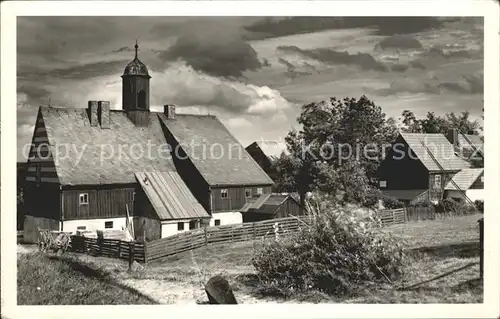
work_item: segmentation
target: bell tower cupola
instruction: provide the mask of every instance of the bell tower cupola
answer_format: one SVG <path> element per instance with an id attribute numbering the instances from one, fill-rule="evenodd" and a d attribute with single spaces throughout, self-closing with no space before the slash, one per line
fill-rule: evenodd
<path id="1" fill-rule="evenodd" d="M 148 70 L 145 64 L 138 59 L 138 49 L 139 47 L 136 40 L 135 49 L 135 57 L 125 68 L 122 78 L 122 96 L 123 110 L 127 111 L 134 110 L 150 110 L 150 98 L 149 81 L 151 77 L 149 75 Z"/>

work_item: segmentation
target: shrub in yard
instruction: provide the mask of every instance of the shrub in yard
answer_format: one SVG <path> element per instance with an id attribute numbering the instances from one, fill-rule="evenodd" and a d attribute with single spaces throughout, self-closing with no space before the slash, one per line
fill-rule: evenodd
<path id="1" fill-rule="evenodd" d="M 285 296 L 289 296 L 296 292 L 315 291 L 337 295 L 344 295 L 354 293 L 364 283 L 382 280 L 391 281 L 402 274 L 406 258 L 402 245 L 387 234 L 383 233 L 365 219 L 354 216 L 347 211 L 330 209 L 322 211 L 313 210 L 313 220 L 310 226 L 304 226 L 296 233 L 288 237 L 266 243 L 256 251 L 252 259 L 252 263 L 256 270 L 264 289 Z"/>
<path id="2" fill-rule="evenodd" d="M 362 197 L 361 205 L 365 207 L 371 207 L 375 206 L 382 197 L 382 193 L 378 189 L 370 187 L 366 191 L 363 198 Z"/>
<path id="3" fill-rule="evenodd" d="M 476 200 L 475 203 L 475 205 L 477 209 L 480 213 L 484 213 L 484 201 L 480 200 Z"/>
<path id="4" fill-rule="evenodd" d="M 404 203 L 393 197 L 388 196 L 384 196 L 382 199 L 383 201 L 384 207 L 388 209 L 395 209 L 404 207 Z"/>

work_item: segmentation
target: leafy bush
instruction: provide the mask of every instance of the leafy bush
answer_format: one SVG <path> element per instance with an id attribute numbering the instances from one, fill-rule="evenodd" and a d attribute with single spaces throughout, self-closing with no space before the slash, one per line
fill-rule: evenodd
<path id="1" fill-rule="evenodd" d="M 346 211 L 329 209 L 316 210 L 311 225 L 302 227 L 299 231 L 284 238 L 265 243 L 256 252 L 252 259 L 252 263 L 265 289 L 285 296 L 289 296 L 296 292 L 315 291 L 337 295 L 343 295 L 355 293 L 357 288 L 363 283 L 384 280 L 391 281 L 402 274 L 406 260 L 406 256 L 400 242 L 393 239 L 390 235 L 382 233 L 379 228 L 373 226 L 365 219 L 358 218 Z"/>
<path id="2" fill-rule="evenodd" d="M 475 205 L 471 205 L 467 202 L 464 200 L 458 201 L 451 198 L 446 198 L 441 201 L 437 204 L 442 208 L 444 212 L 450 213 L 454 215 L 462 215 L 473 214 L 477 212 L 476 210 L 480 210 L 479 209 L 476 202 Z"/>
<path id="3" fill-rule="evenodd" d="M 378 189 L 370 187 L 371 188 L 368 188 L 364 195 L 362 199 L 361 205 L 365 207 L 372 207 L 378 204 L 379 200 L 382 198 L 382 193 Z"/>
<path id="4" fill-rule="evenodd" d="M 480 213 L 484 213 L 484 201 L 480 200 L 476 200 L 475 203 L 476 208 L 478 209 Z"/>
<path id="5" fill-rule="evenodd" d="M 383 196 L 382 200 L 383 200 L 384 207 L 388 209 L 394 209 L 401 208 L 405 206 L 404 203 L 393 197 L 389 196 Z"/>
<path id="6" fill-rule="evenodd" d="M 434 207 L 434 206 L 430 201 L 426 200 L 421 200 L 423 201 L 420 201 L 410 204 L 410 207 Z"/>

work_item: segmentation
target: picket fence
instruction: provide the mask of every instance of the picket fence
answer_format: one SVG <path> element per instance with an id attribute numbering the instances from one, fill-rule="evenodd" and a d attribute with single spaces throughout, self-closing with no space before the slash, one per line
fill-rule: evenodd
<path id="1" fill-rule="evenodd" d="M 91 238 L 80 236 L 71 236 L 71 241 L 68 251 L 83 253 L 90 255 L 130 260 L 130 254 L 132 253 L 132 259 L 141 262 L 146 262 L 145 253 L 145 244 L 140 242 L 129 242 L 116 239 L 109 239 Z"/>
<path id="2" fill-rule="evenodd" d="M 282 234 L 292 233 L 298 230 L 302 226 L 307 225 L 311 219 L 307 217 L 296 218 L 294 217 L 287 217 L 289 218 L 274 219 L 250 223 L 235 224 L 218 226 L 188 231 L 171 236 L 145 243 L 146 258 L 146 262 L 204 246 L 214 243 L 230 243 L 275 237 L 274 224 L 279 223 L 279 233 Z"/>

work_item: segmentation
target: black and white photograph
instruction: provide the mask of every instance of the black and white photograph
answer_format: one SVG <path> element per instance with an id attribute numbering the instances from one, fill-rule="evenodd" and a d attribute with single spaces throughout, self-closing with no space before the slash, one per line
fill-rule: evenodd
<path id="1" fill-rule="evenodd" d="M 17 105 L 11 138 L 2 134 L 2 156 L 16 157 L 16 170 L 3 164 L 2 169 L 16 175 L 17 209 L 2 212 L 2 229 L 16 225 L 17 241 L 10 234 L 17 271 L 14 303 L 20 306 L 105 305 L 161 305 L 196 306 L 201 314 L 212 305 L 245 304 L 287 305 L 368 304 L 486 304 L 486 288 L 497 257 L 490 226 L 485 254 L 485 208 L 494 216 L 498 169 L 498 126 L 498 101 L 485 96 L 486 77 L 499 63 L 488 65 L 485 7 L 478 14 L 422 15 L 338 15 L 333 9 L 322 14 L 204 15 L 177 14 L 133 15 L 132 5 L 129 14 L 29 15 L 15 17 L 15 94 Z M 7 150 L 4 139 L 16 140 Z M 499 288 L 490 286 L 494 298 Z M 2 205 L 9 200 L 2 191 Z M 7 236 L 2 236 L 2 253 Z M 6 212 L 12 222 L 3 221 Z"/>

